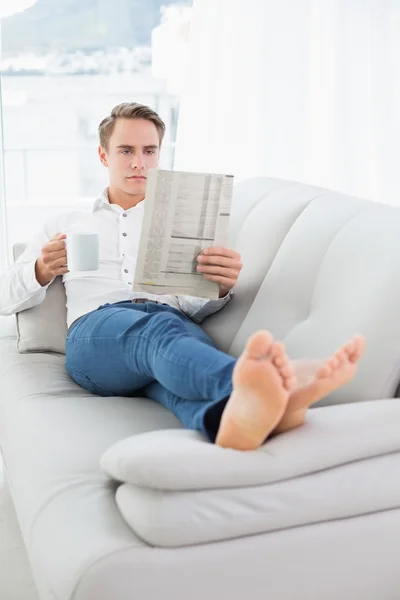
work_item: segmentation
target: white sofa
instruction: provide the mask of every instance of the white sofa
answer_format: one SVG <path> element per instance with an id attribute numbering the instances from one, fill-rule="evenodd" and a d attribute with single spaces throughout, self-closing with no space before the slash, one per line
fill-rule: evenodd
<path id="1" fill-rule="evenodd" d="M 368 348 L 355 381 L 311 410 L 306 426 L 273 439 L 258 451 L 245 453 L 221 449 L 206 442 L 197 432 L 184 431 L 174 416 L 152 401 L 138 398 L 97 398 L 76 387 L 64 370 L 65 356 L 53 353 L 19 354 L 16 350 L 14 318 L 3 318 L 0 323 L 0 442 L 10 488 L 41 600 L 156 600 L 163 599 L 254 600 L 394 600 L 400 598 L 400 579 L 396 557 L 400 534 L 400 405 L 395 395 L 400 377 L 400 279 L 397 272 L 400 253 L 400 209 L 291 182 L 261 178 L 236 186 L 232 222 L 232 242 L 242 254 L 244 266 L 233 301 L 219 314 L 208 319 L 204 326 L 223 349 L 237 356 L 250 332 L 266 327 L 286 343 L 290 357 L 327 355 L 356 331 L 365 334 Z"/>

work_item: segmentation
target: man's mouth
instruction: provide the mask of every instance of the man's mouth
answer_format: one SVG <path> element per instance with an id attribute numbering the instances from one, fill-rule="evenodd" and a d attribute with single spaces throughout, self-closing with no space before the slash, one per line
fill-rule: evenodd
<path id="1" fill-rule="evenodd" d="M 144 176 L 131 176 L 129 177 L 128 178 L 128 179 L 135 180 L 146 180 L 146 177 Z"/>

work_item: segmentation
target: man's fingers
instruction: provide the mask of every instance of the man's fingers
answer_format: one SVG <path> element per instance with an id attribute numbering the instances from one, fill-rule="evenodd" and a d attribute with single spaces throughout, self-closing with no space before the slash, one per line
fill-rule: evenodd
<path id="1" fill-rule="evenodd" d="M 220 247 L 212 247 L 204 249 L 200 255 L 209 256 L 213 255 L 215 256 L 219 256 L 238 259 L 240 262 L 240 254 L 234 250 L 228 248 Z"/>
<path id="2" fill-rule="evenodd" d="M 43 261 L 47 264 L 59 259 L 62 258 L 66 259 L 67 254 L 66 256 L 65 248 L 64 250 L 54 251 L 49 252 L 47 251 L 43 252 Z"/>
<path id="3" fill-rule="evenodd" d="M 55 276 L 63 275 L 69 272 L 69 269 L 66 267 L 61 267 L 57 269 L 54 269 L 54 271 L 53 271 Z"/>
<path id="4" fill-rule="evenodd" d="M 54 236 L 51 239 L 51 240 L 42 248 L 48 252 L 52 252 L 59 251 L 63 249 L 65 250 L 66 246 L 65 240 L 67 236 L 64 234 L 59 233 Z"/>
<path id="5" fill-rule="evenodd" d="M 56 241 L 50 242 L 43 248 L 43 251 L 47 253 L 51 253 L 63 251 L 66 252 L 66 249 L 65 242 L 61 240 L 60 241 Z"/>
<path id="6" fill-rule="evenodd" d="M 59 268 L 67 265 L 67 256 L 64 250 L 60 252 L 44 253 L 42 257 L 42 260 L 46 267 L 48 269 L 52 271 L 56 268 Z"/>
<path id="7" fill-rule="evenodd" d="M 236 279 L 231 278 L 218 275 L 204 275 L 204 278 L 210 281 L 216 282 L 217 283 L 223 286 L 228 289 L 229 289 L 233 288 L 236 283 Z"/>
<path id="8" fill-rule="evenodd" d="M 198 260 L 199 265 L 215 265 L 223 267 L 240 269 L 242 268 L 242 264 L 239 259 L 229 257 L 225 257 L 218 255 L 209 255 L 207 256 L 199 255 Z"/>
<path id="9" fill-rule="evenodd" d="M 206 266 L 200 265 L 202 266 L 197 267 L 198 272 L 209 275 L 216 275 L 225 277 L 231 279 L 237 279 L 240 270 L 225 267 L 221 267 L 213 265 L 214 266 Z"/>
<path id="10" fill-rule="evenodd" d="M 66 257 L 64 257 L 54 261 L 47 265 L 49 269 L 53 270 L 58 268 L 65 267 L 67 264 Z"/>

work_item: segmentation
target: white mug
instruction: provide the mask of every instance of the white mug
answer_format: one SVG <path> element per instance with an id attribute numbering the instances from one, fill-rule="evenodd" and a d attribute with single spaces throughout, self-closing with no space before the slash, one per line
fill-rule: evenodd
<path id="1" fill-rule="evenodd" d="M 99 269 L 99 236 L 95 233 L 72 233 L 67 235 L 66 243 L 67 257 L 67 264 L 69 271 L 94 271 Z"/>

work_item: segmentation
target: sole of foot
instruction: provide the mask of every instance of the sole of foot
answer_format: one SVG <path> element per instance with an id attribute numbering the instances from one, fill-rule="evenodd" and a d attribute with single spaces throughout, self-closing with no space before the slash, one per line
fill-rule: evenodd
<path id="1" fill-rule="evenodd" d="M 289 396 L 295 385 L 296 381 L 293 368 L 285 353 L 283 346 L 275 341 L 270 333 L 266 331 L 260 331 L 253 335 L 249 340 L 244 351 L 237 361 L 233 374 L 233 391 L 223 413 L 216 441 L 217 445 L 238 450 L 253 450 L 261 446 L 280 421 L 286 409 Z"/>

